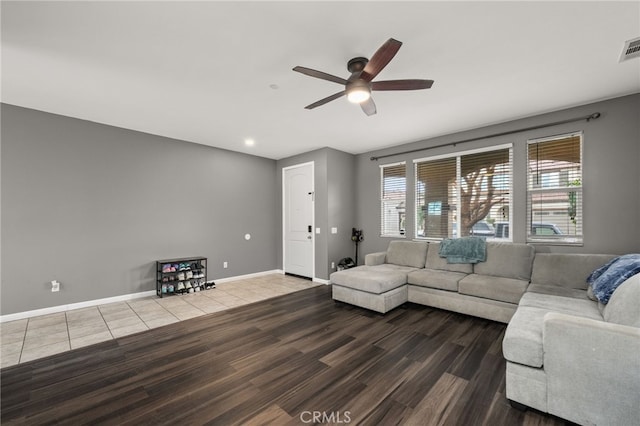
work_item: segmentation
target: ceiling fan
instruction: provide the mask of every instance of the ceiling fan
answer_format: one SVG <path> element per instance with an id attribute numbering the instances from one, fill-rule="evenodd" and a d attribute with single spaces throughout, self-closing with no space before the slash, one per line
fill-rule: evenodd
<path id="1" fill-rule="evenodd" d="M 373 55 L 370 60 L 363 57 L 357 57 L 348 61 L 347 68 L 351 75 L 347 80 L 333 75 L 305 67 L 297 66 L 292 70 L 313 77 L 344 85 L 346 89 L 304 107 L 308 109 L 313 109 L 346 95 L 348 100 L 354 103 L 359 103 L 363 111 L 369 116 L 376 114 L 376 106 L 371 96 L 371 91 L 416 90 L 430 88 L 434 82 L 433 80 L 407 79 L 400 80 L 372 81 L 385 67 L 396 54 L 402 45 L 400 41 L 390 38 Z"/>

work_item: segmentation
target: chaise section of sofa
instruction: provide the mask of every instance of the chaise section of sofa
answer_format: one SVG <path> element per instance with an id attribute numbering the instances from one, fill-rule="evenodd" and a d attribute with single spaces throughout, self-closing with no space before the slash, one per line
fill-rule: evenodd
<path id="1" fill-rule="evenodd" d="M 365 258 L 365 265 L 332 273 L 330 277 L 332 285 L 332 299 L 380 312 L 385 313 L 407 301 L 407 275 L 411 272 L 424 267 L 428 246 L 427 242 L 391 241 L 386 252 L 368 254 Z"/>

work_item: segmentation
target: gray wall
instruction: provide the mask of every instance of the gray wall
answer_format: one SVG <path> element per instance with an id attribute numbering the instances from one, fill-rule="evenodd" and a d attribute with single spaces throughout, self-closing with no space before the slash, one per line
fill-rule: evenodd
<path id="1" fill-rule="evenodd" d="M 278 192 L 275 161 L 3 104 L 2 109 L 1 183 L 2 281 L 1 315 L 155 289 L 155 259 L 201 255 L 209 258 L 209 278 L 220 278 L 278 269 L 274 243 L 280 239 L 276 229 L 281 209 L 274 195 Z M 55 278 L 63 284 L 60 293 L 51 293 L 49 282 Z M 251 241 L 244 241 L 245 232 L 252 235 Z M 227 270 L 222 268 L 222 261 L 230 262 Z"/>
<path id="2" fill-rule="evenodd" d="M 353 191 L 355 179 L 355 159 L 353 155 L 329 148 L 324 148 L 283 159 L 277 161 L 278 196 L 278 203 L 282 206 L 282 168 L 314 161 L 314 189 L 315 193 L 314 216 L 315 228 L 320 228 L 320 234 L 314 234 L 315 240 L 315 278 L 327 280 L 331 272 L 331 262 L 337 263 L 342 257 L 353 256 L 352 244 L 350 239 L 351 229 L 354 225 L 356 203 L 353 197 Z M 282 218 L 280 218 L 278 230 L 280 238 L 277 248 L 278 263 L 281 268 L 283 264 L 282 243 Z M 338 234 L 330 234 L 331 227 L 337 227 Z"/>
<path id="3" fill-rule="evenodd" d="M 640 252 L 640 95 L 634 95 L 355 156 L 327 148 L 276 161 L 2 104 L 1 189 L 2 274 L 0 311 L 2 315 L 154 289 L 154 260 L 162 258 L 201 255 L 210 258 L 209 278 L 222 278 L 282 268 L 282 168 L 314 160 L 316 201 L 314 225 L 322 230 L 316 237 L 316 278 L 329 279 L 330 263 L 355 253 L 350 237 L 351 227 L 363 228 L 365 236 L 360 252 L 361 263 L 365 253 L 385 250 L 390 239 L 379 237 L 379 165 L 387 162 L 408 161 L 408 206 L 414 205 L 412 159 L 510 142 L 514 143 L 514 241 L 525 241 L 526 140 L 580 130 L 584 131 L 584 247 L 538 246 L 537 250 L 594 253 Z M 370 156 L 426 147 L 473 137 L 573 118 L 598 111 L 603 115 L 599 120 L 563 125 L 405 155 L 398 155 L 378 162 L 370 161 Z M 407 235 L 413 235 L 413 210 L 407 209 Z M 62 281 L 62 291 L 50 293 L 50 280 Z M 229 269 L 222 269 L 222 261 L 229 261 Z M 252 235 L 250 242 L 243 239 L 245 232 Z M 338 227 L 338 234 L 330 234 L 331 227 Z"/>
<path id="4" fill-rule="evenodd" d="M 335 265 L 344 257 L 355 257 L 355 246 L 351 239 L 352 228 L 357 227 L 355 221 L 355 214 L 357 205 L 355 187 L 355 156 L 350 154 L 328 148 L 327 153 L 328 157 L 327 164 L 328 171 L 327 175 L 328 195 L 327 210 L 329 231 L 332 227 L 337 227 L 337 234 L 328 234 L 328 274 L 336 270 L 336 268 L 331 269 L 331 262 Z M 364 256 L 359 256 L 362 261 Z"/>
<path id="5" fill-rule="evenodd" d="M 367 253 L 385 250 L 390 238 L 379 238 L 379 164 L 407 161 L 407 206 L 413 206 L 414 199 L 413 159 L 506 143 L 514 143 L 514 176 L 513 237 L 515 242 L 524 242 L 526 227 L 526 144 L 528 139 L 549 136 L 576 131 L 584 131 L 583 161 L 584 207 L 584 245 L 580 247 L 554 246 L 535 246 L 538 251 L 561 252 L 606 253 L 619 254 L 640 251 L 640 94 L 632 95 L 465 132 L 454 134 L 359 155 L 356 160 L 357 224 L 362 226 L 367 237 L 363 244 L 363 251 Z M 580 117 L 599 111 L 603 116 L 590 122 L 583 121 L 481 140 L 463 144 L 427 150 L 411 154 L 399 155 L 377 161 L 371 161 L 370 156 L 395 153 L 401 151 L 424 148 L 441 144 Z M 414 211 L 407 208 L 407 234 L 409 238 L 414 235 Z"/>

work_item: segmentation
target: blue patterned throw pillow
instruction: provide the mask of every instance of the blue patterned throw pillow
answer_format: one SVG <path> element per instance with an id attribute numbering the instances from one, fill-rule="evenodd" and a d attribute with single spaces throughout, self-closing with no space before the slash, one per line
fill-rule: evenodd
<path id="1" fill-rule="evenodd" d="M 620 285 L 629 278 L 640 272 L 640 254 L 629 254 L 616 257 L 601 267 L 593 271 L 587 279 L 587 282 L 592 289 L 593 293 L 597 300 L 604 304 L 608 303 L 610 298 L 619 285 Z"/>

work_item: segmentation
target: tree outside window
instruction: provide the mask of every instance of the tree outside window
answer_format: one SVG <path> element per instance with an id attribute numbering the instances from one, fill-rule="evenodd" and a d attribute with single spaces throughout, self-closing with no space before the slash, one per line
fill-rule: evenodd
<path id="1" fill-rule="evenodd" d="M 416 237 L 434 238 L 438 239 L 472 235 L 495 236 L 493 224 L 497 222 L 508 223 L 511 198 L 512 151 L 510 145 L 473 152 L 462 153 L 451 157 L 416 160 L 416 196 L 417 212 Z"/>

